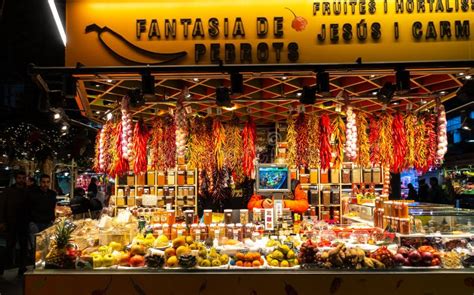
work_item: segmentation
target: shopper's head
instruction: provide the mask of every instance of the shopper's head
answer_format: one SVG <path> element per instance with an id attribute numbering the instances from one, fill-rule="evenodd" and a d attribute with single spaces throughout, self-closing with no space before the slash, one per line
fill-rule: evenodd
<path id="1" fill-rule="evenodd" d="M 418 182 L 419 182 L 419 185 L 425 185 L 426 183 L 425 179 L 421 178 L 420 178 Z"/>
<path id="2" fill-rule="evenodd" d="M 42 174 L 40 178 L 40 186 L 41 190 L 46 191 L 50 188 L 51 182 L 50 176 L 46 174 Z"/>
<path id="3" fill-rule="evenodd" d="M 95 184 L 97 182 L 97 178 L 93 177 L 90 179 L 91 184 L 92 183 Z"/>
<path id="4" fill-rule="evenodd" d="M 29 187 L 31 186 L 35 186 L 36 184 L 36 180 L 35 178 L 30 176 L 31 177 L 27 177 L 26 181 L 26 185 Z"/>
<path id="5" fill-rule="evenodd" d="M 86 192 L 85 191 L 82 187 L 76 187 L 74 190 L 74 196 L 81 197 L 85 196 Z"/>
<path id="6" fill-rule="evenodd" d="M 17 171 L 15 174 L 15 182 L 16 186 L 20 187 L 24 187 L 26 184 L 26 173 L 23 171 Z"/>
<path id="7" fill-rule="evenodd" d="M 406 186 L 410 189 L 413 190 L 414 188 L 413 184 L 411 183 L 410 183 Z"/>
<path id="8" fill-rule="evenodd" d="M 430 184 L 433 188 L 433 186 L 438 186 L 438 179 L 435 177 L 431 177 L 430 180 Z"/>

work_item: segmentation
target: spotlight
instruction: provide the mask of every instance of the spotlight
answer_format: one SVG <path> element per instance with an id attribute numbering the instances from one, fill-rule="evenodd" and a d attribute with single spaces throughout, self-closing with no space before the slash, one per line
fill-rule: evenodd
<path id="1" fill-rule="evenodd" d="M 372 94 L 374 96 L 378 94 L 378 92 L 377 91 L 373 91 Z"/>
<path id="2" fill-rule="evenodd" d="M 395 92 L 395 88 L 393 84 L 389 82 L 386 82 L 383 86 L 378 92 L 377 95 L 377 99 L 382 102 L 386 104 L 390 103 L 390 102 L 392 99 Z"/>
<path id="3" fill-rule="evenodd" d="M 471 80 L 472 79 L 472 75 L 466 75 L 465 78 L 467 80 Z"/>
<path id="4" fill-rule="evenodd" d="M 107 121 L 108 120 L 111 120 L 113 118 L 113 114 L 112 113 L 108 113 L 106 116 Z"/>
<path id="5" fill-rule="evenodd" d="M 287 76 L 283 76 L 282 75 L 281 80 L 286 80 L 289 78 Z"/>
<path id="6" fill-rule="evenodd" d="M 68 126 L 66 123 L 64 123 L 61 128 L 62 131 L 67 131 L 69 127 Z"/>
<path id="7" fill-rule="evenodd" d="M 142 75 L 142 83 L 141 87 L 142 91 L 142 94 L 145 99 L 149 98 L 153 98 L 155 95 L 155 78 L 149 73 Z"/>
<path id="8" fill-rule="evenodd" d="M 109 79 L 105 80 L 108 82 L 106 83 L 113 83 L 113 80 Z"/>
<path id="9" fill-rule="evenodd" d="M 61 114 L 59 113 L 54 113 L 53 117 L 54 121 L 59 121 L 61 118 Z"/>
<path id="10" fill-rule="evenodd" d="M 71 75 L 65 75 L 63 79 L 63 92 L 65 97 L 68 98 L 74 98 L 76 94 L 76 79 Z"/>
<path id="11" fill-rule="evenodd" d="M 426 104 L 428 102 L 425 100 L 421 100 L 420 103 L 422 104 Z"/>
<path id="12" fill-rule="evenodd" d="M 230 77 L 231 81 L 231 93 L 233 94 L 235 93 L 242 94 L 243 92 L 244 87 L 243 82 L 243 75 L 239 73 L 231 73 Z"/>
<path id="13" fill-rule="evenodd" d="M 230 92 L 229 88 L 221 86 L 216 88 L 216 103 L 218 106 L 225 107 L 231 107 L 233 106 L 231 102 L 230 93 Z"/>
<path id="14" fill-rule="evenodd" d="M 396 87 L 397 93 L 401 94 L 405 94 L 409 92 L 410 90 L 410 75 L 409 71 L 403 70 L 398 70 L 396 73 Z"/>
<path id="15" fill-rule="evenodd" d="M 461 129 L 467 130 L 471 130 L 471 128 L 469 126 L 465 125 L 461 127 L 463 128 Z"/>
<path id="16" fill-rule="evenodd" d="M 190 99 L 192 95 L 188 92 L 188 94 L 187 92 L 184 96 L 185 99 Z"/>
<path id="17" fill-rule="evenodd" d="M 195 82 L 199 82 L 199 79 L 197 78 L 193 78 L 194 83 Z"/>
<path id="18" fill-rule="evenodd" d="M 142 105 L 146 102 L 145 101 L 140 89 L 138 88 L 133 88 L 129 90 L 127 94 L 130 99 L 130 105 L 133 107 L 137 107 Z"/>
<path id="19" fill-rule="evenodd" d="M 301 104 L 314 104 L 316 100 L 316 96 L 315 98 L 316 92 L 316 88 L 314 87 L 308 86 L 304 86 L 302 90 L 302 93 L 299 100 Z"/>
<path id="20" fill-rule="evenodd" d="M 373 73 L 371 76 L 370 74 L 370 78 L 374 78 L 375 76 Z"/>
<path id="21" fill-rule="evenodd" d="M 65 177 L 69 176 L 69 172 L 65 172 L 64 175 Z"/>
<path id="22" fill-rule="evenodd" d="M 317 81 L 316 82 L 316 90 L 319 94 L 326 95 L 330 93 L 329 74 L 330 73 L 324 72 L 318 72 L 316 76 Z"/>
<path id="23" fill-rule="evenodd" d="M 98 111 L 94 112 L 98 115 L 100 114 L 100 111 Z"/>
<path id="24" fill-rule="evenodd" d="M 461 72 L 457 75 L 462 76 L 464 76 L 464 74 L 465 73 Z"/>
<path id="25" fill-rule="evenodd" d="M 440 94 L 442 95 L 444 95 L 448 92 L 444 91 L 441 91 Z"/>
<path id="26" fill-rule="evenodd" d="M 299 90 L 296 94 L 297 97 L 301 97 L 302 96 L 302 92 L 300 91 Z"/>
<path id="27" fill-rule="evenodd" d="M 102 86 L 99 84 L 95 84 L 96 89 L 97 88 L 100 88 Z"/>

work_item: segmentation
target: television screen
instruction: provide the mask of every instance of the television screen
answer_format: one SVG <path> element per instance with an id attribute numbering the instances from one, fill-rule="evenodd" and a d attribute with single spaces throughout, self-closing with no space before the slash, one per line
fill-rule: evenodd
<path id="1" fill-rule="evenodd" d="M 269 166 L 259 166 L 258 169 L 258 190 L 264 190 L 271 191 L 276 190 L 285 191 L 289 190 L 289 173 L 287 167 Z"/>

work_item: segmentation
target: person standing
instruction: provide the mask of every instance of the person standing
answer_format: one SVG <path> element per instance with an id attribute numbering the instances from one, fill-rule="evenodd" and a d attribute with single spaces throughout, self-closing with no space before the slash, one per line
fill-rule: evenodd
<path id="1" fill-rule="evenodd" d="M 417 202 L 428 202 L 429 200 L 429 187 L 426 183 L 425 179 L 419 179 L 418 194 Z"/>
<path id="2" fill-rule="evenodd" d="M 22 171 L 18 171 L 15 175 L 15 183 L 4 191 L 0 199 L 0 227 L 4 230 L 6 238 L 6 252 L 0 263 L 0 272 L 2 275 L 5 268 L 8 264 L 14 265 L 16 263 L 18 267 L 18 275 L 21 276 L 26 270 L 26 265 L 28 250 L 27 251 L 28 239 L 28 201 L 26 189 L 26 173 Z M 18 241 L 19 247 L 19 256 L 16 255 L 16 247 Z"/>
<path id="3" fill-rule="evenodd" d="M 32 176 L 28 176 L 26 181 L 26 185 L 28 189 L 36 188 L 37 186 L 36 179 Z"/>
<path id="4" fill-rule="evenodd" d="M 442 188 L 439 186 L 438 179 L 435 177 L 431 177 L 430 180 L 430 185 L 431 187 L 429 191 L 430 202 L 435 203 L 442 203 L 440 204 L 446 203 L 446 200 L 445 200 Z"/>
<path id="5" fill-rule="evenodd" d="M 52 225 L 55 219 L 56 196 L 57 196 L 56 192 L 50 189 L 51 180 L 49 175 L 43 174 L 40 179 L 40 187 L 30 190 L 28 196 L 29 194 L 30 210 L 29 209 L 30 225 L 29 223 L 30 232 L 31 244 L 34 245 L 34 235 L 44 230 Z"/>
<path id="6" fill-rule="evenodd" d="M 97 196 L 98 190 L 97 183 L 97 178 L 93 177 L 92 177 L 90 181 L 90 183 L 87 190 L 91 198 L 95 198 Z"/>
<path id="7" fill-rule="evenodd" d="M 417 193 L 412 183 L 410 183 L 407 185 L 408 189 L 408 194 L 407 199 L 410 200 L 416 200 L 417 196 Z"/>

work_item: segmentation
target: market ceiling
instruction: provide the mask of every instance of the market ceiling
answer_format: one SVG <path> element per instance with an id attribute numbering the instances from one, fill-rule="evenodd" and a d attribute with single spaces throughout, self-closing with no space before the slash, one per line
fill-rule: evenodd
<path id="1" fill-rule="evenodd" d="M 250 115 L 260 124 L 267 124 L 287 119 L 289 112 L 302 109 L 297 94 L 305 86 L 312 86 L 316 84 L 316 75 L 314 71 L 308 70 L 303 67 L 299 70 L 293 66 L 286 71 L 281 66 L 274 70 L 267 66 L 261 71 L 246 71 L 245 66 L 239 71 L 244 77 L 244 93 L 231 97 L 237 108 L 231 111 L 217 107 L 215 100 L 216 87 L 231 85 L 229 71 L 199 71 L 193 72 L 189 66 L 185 72 L 176 67 L 170 67 L 168 72 L 162 66 L 159 71 L 149 70 L 155 78 L 155 96 L 147 99 L 144 105 L 132 109 L 134 118 L 142 118 L 146 121 L 152 120 L 155 116 L 167 113 L 175 104 L 177 98 L 186 88 L 190 95 L 185 104 L 192 107 L 193 112 L 206 116 L 220 116 L 224 121 L 232 118 L 234 114 L 238 117 Z M 396 94 L 389 105 L 385 105 L 377 99 L 376 93 L 386 82 L 395 83 L 396 70 L 375 68 L 359 69 L 338 69 L 328 70 L 330 77 L 330 95 L 318 96 L 314 105 L 305 105 L 305 112 L 328 112 L 335 115 L 347 101 L 358 111 L 371 113 L 385 109 L 391 111 L 404 111 L 408 109 L 418 111 L 434 107 L 437 98 L 444 102 L 456 96 L 456 93 L 470 75 L 474 73 L 473 67 L 430 67 L 406 68 L 410 73 L 410 92 L 401 96 Z M 105 121 L 105 113 L 117 110 L 122 97 L 135 88 L 141 88 L 141 70 L 128 71 L 111 68 L 103 68 L 96 71 L 84 69 L 72 72 L 77 80 L 77 93 L 75 99 L 82 114 L 92 120 L 98 122 Z M 45 69 L 36 68 L 33 72 L 41 72 Z"/>

